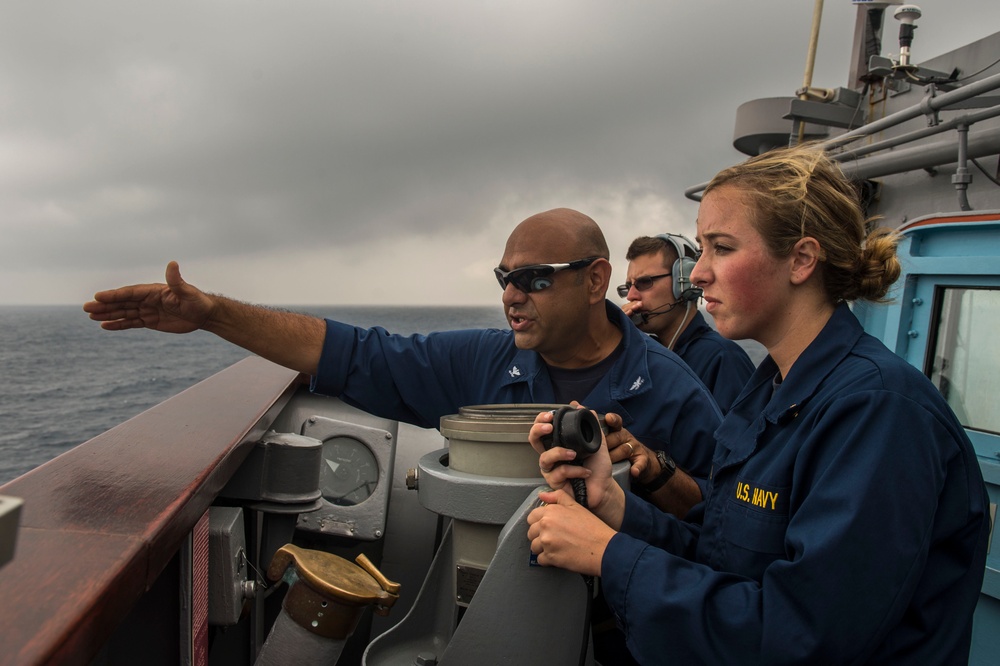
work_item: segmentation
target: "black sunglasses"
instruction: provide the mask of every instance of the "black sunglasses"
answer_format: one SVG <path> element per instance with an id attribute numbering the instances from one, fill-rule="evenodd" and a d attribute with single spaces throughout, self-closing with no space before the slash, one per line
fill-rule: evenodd
<path id="1" fill-rule="evenodd" d="M 513 284 L 515 288 L 525 293 L 530 293 L 544 289 L 552 285 L 553 281 L 551 276 L 560 271 L 578 269 L 588 266 L 601 257 L 590 257 L 566 263 L 554 264 L 541 264 L 522 267 L 509 271 L 505 271 L 498 267 L 493 270 L 502 289 L 506 289 L 508 284 Z"/>
<path id="2" fill-rule="evenodd" d="M 625 298 L 633 285 L 637 290 L 641 292 L 651 288 L 655 281 L 664 277 L 670 276 L 671 273 L 660 274 L 660 275 L 640 277 L 633 282 L 628 282 L 617 287 L 617 291 L 620 297 Z"/>

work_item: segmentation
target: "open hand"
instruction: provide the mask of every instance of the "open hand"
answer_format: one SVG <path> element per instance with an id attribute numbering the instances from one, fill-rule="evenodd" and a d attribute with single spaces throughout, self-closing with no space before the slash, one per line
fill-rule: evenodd
<path id="1" fill-rule="evenodd" d="M 135 328 L 147 328 L 163 332 L 187 333 L 204 327 L 210 318 L 214 305 L 211 297 L 183 280 L 177 262 L 171 261 L 166 267 L 166 284 L 158 283 L 133 285 L 96 293 L 93 301 L 85 303 L 83 307 L 92 320 L 101 322 L 101 327 L 107 330 L 123 330 Z"/>

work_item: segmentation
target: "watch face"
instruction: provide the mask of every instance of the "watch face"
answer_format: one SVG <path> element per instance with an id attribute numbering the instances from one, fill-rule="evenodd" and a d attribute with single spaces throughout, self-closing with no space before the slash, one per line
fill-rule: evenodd
<path id="1" fill-rule="evenodd" d="M 660 470 L 656 477 L 647 483 L 639 486 L 647 492 L 654 492 L 666 484 L 676 471 L 676 464 L 670 456 L 664 451 L 657 450 L 655 454 L 660 466 Z"/>
<path id="2" fill-rule="evenodd" d="M 359 504 L 369 498 L 376 488 L 379 477 L 379 468 L 374 454 L 361 442 L 353 438 L 341 436 L 325 440 L 323 446 L 324 462 L 320 482 L 323 497 L 331 503 L 341 506 L 351 506 Z"/>
<path id="3" fill-rule="evenodd" d="M 672 474 L 676 469 L 676 463 L 670 456 L 663 451 L 657 451 L 657 457 L 661 467 L 661 475 L 666 472 Z"/>

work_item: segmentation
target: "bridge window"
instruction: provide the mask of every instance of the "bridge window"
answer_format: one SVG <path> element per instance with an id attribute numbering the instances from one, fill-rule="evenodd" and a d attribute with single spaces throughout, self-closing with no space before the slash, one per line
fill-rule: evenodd
<path id="1" fill-rule="evenodd" d="M 995 342 L 1000 329 L 1000 289 L 950 287 L 939 289 L 936 300 L 938 304 L 936 334 L 932 367 L 928 374 L 965 427 L 1000 435 L 1000 412 L 997 402 L 1000 391 L 1000 348 Z"/>

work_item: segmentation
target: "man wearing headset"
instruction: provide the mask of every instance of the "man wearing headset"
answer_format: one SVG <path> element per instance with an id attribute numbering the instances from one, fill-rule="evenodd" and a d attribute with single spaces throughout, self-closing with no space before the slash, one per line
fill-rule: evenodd
<path id="1" fill-rule="evenodd" d="M 639 329 L 656 337 L 663 344 L 676 353 L 695 371 L 712 393 L 722 411 L 726 413 L 755 369 L 747 353 L 736 343 L 721 336 L 709 325 L 696 306 L 702 291 L 690 283 L 690 273 L 698 258 L 698 248 L 686 237 L 676 234 L 661 234 L 656 236 L 641 236 L 632 242 L 626 254 L 629 264 L 626 283 L 617 287 L 618 295 L 629 300 L 622 308 Z"/>

